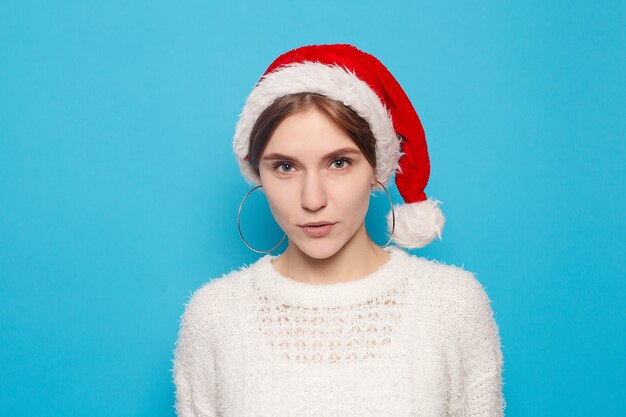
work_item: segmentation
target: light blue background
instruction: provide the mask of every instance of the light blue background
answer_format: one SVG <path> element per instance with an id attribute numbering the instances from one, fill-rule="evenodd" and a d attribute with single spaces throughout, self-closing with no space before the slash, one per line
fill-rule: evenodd
<path id="1" fill-rule="evenodd" d="M 413 253 L 473 270 L 490 295 L 504 346 L 506 416 L 620 416 L 625 414 L 625 197 L 625 2 L 542 1 L 518 2 L 342 2 L 335 1 L 250 3 L 123 1 L 32 2 L 4 0 L 0 8 L 0 408 L 5 416 L 173 416 L 172 352 L 181 314 L 191 292 L 208 280 L 259 258 L 241 243 L 236 228 L 236 208 L 249 186 L 240 175 L 230 147 L 235 124 L 247 95 L 269 63 L 280 53 L 302 44 L 348 42 L 378 56 L 402 84 L 421 117 L 427 133 L 432 166 L 427 195 L 440 199 L 447 221 L 443 239 Z M 243 220 L 253 243 L 268 248 L 282 237 L 261 194 L 249 200 Z M 367 220 L 376 241 L 384 243 L 383 217 L 387 210 L 384 198 L 376 198 Z M 401 199 L 393 186 L 394 201 Z M 252 233 L 253 222 L 262 230 Z"/>

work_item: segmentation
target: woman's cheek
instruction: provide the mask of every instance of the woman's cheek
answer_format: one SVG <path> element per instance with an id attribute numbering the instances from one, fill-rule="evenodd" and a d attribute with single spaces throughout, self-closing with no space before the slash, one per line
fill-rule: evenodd
<path id="1" fill-rule="evenodd" d="M 351 196 L 354 204 L 356 204 L 365 200 L 369 201 L 369 194 L 371 190 L 371 186 L 367 183 L 364 182 L 362 177 L 356 177 L 358 178 L 353 178 L 349 181 L 340 182 L 338 189 L 338 193 L 345 199 L 346 197 Z"/>
<path id="2" fill-rule="evenodd" d="M 285 228 L 289 226 L 289 215 L 295 212 L 294 209 L 295 208 L 293 202 L 285 198 L 287 196 L 292 195 L 284 192 L 278 191 L 275 198 L 274 195 L 268 195 L 268 201 L 272 214 L 274 218 L 281 228 L 285 230 Z"/>

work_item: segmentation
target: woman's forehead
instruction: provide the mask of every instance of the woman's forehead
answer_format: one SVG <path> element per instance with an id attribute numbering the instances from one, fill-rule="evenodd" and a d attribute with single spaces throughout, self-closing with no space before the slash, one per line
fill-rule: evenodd
<path id="1" fill-rule="evenodd" d="M 316 109 L 302 113 L 291 115 L 280 123 L 271 136 L 263 153 L 277 153 L 306 154 L 325 155 L 338 149 L 352 147 L 358 149 L 355 143 L 347 133 L 326 115 Z"/>
<path id="2" fill-rule="evenodd" d="M 308 159 L 315 158 L 319 159 L 324 160 L 330 159 L 341 155 L 345 155 L 353 157 L 360 155 L 362 155 L 362 153 L 357 147 L 353 146 L 337 148 L 323 154 L 318 155 L 317 152 L 314 154 L 309 153 L 304 156 L 303 159 Z M 265 153 L 262 159 L 270 161 L 287 159 L 288 160 L 299 161 L 299 158 L 301 158 L 300 154 L 292 154 L 276 152 Z"/>
<path id="3" fill-rule="evenodd" d="M 321 135 L 317 137 L 302 137 L 290 136 L 271 138 L 262 155 L 262 160 L 287 158 L 296 159 L 322 159 L 337 156 L 334 154 L 350 154 L 354 156 L 362 153 L 353 140 L 348 136 L 335 136 Z"/>
<path id="4" fill-rule="evenodd" d="M 357 146 L 351 138 L 348 137 L 320 136 L 316 138 L 301 138 L 293 136 L 275 140 L 271 139 L 268 144 L 263 153 L 265 154 L 274 153 L 309 154 L 325 155 L 340 149 L 348 149 L 353 148 L 358 150 Z"/>

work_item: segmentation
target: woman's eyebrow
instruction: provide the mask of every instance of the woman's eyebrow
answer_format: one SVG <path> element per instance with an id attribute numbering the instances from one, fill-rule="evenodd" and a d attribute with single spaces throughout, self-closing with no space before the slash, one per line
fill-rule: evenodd
<path id="1" fill-rule="evenodd" d="M 342 148 L 334 151 L 324 156 L 323 159 L 330 159 L 337 156 L 347 154 L 361 154 L 361 152 L 358 148 L 350 147 L 345 147 L 347 148 Z M 273 153 L 262 156 L 262 160 L 288 160 L 298 162 L 297 158 L 290 156 L 278 153 Z"/>

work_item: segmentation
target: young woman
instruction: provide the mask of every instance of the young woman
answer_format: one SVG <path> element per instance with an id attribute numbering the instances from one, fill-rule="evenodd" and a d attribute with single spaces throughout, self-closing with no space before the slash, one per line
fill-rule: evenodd
<path id="1" fill-rule="evenodd" d="M 182 317 L 174 358 L 173 376 L 176 387 L 176 410 L 179 417 L 220 416 L 494 416 L 502 416 L 505 404 L 502 392 L 503 360 L 498 329 L 487 294 L 472 273 L 457 267 L 415 256 L 400 248 L 421 248 L 440 235 L 445 220 L 435 200 L 427 200 L 423 191 L 429 176 L 429 161 L 423 129 L 413 106 L 389 71 L 374 57 L 350 45 L 310 45 L 287 52 L 273 62 L 249 96 L 236 129 L 233 148 L 244 177 L 255 186 L 242 201 L 254 190 L 263 189 L 274 217 L 288 239 L 288 248 L 279 256 L 268 254 L 274 249 L 253 248 L 239 229 L 245 244 L 255 251 L 268 253 L 253 264 L 207 282 L 192 295 Z M 391 207 L 388 218 L 390 240 L 381 248 L 369 238 L 364 221 L 372 191 L 385 189 L 392 175 L 406 204 Z"/>

